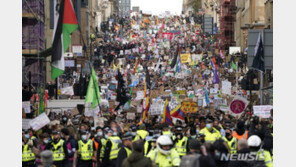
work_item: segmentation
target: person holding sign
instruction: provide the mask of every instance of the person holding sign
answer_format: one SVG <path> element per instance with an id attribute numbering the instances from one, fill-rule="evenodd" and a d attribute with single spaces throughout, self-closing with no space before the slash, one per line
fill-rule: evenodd
<path id="1" fill-rule="evenodd" d="M 31 167 L 35 165 L 36 156 L 35 158 L 35 156 L 38 152 L 37 146 L 37 142 L 35 141 L 36 137 L 30 135 L 28 131 L 23 131 L 22 134 L 22 166 L 25 167 Z"/>

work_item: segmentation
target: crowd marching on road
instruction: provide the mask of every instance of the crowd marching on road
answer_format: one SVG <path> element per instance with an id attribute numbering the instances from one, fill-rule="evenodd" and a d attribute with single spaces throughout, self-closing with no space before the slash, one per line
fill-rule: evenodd
<path id="1" fill-rule="evenodd" d="M 232 82 L 235 86 L 235 77 L 241 83 L 249 71 L 243 54 L 237 55 L 231 55 L 226 51 L 218 48 L 222 41 L 218 40 L 217 36 L 203 33 L 200 25 L 194 17 L 176 16 L 162 18 L 155 16 L 134 16 L 130 18 L 112 18 L 112 22 L 103 23 L 101 27 L 103 34 L 95 37 L 92 44 L 95 49 L 92 67 L 98 82 L 100 94 L 98 106 L 100 110 L 94 115 L 87 115 L 85 110 L 74 115 L 66 111 L 60 113 L 46 112 L 51 122 L 40 129 L 23 129 L 22 138 L 22 167 L 150 167 L 154 166 L 163 167 L 177 166 L 184 167 L 221 167 L 256 167 L 273 167 L 273 123 L 272 112 L 268 118 L 255 115 L 252 110 L 253 105 L 258 105 L 258 99 L 253 99 L 248 105 L 243 107 L 243 112 L 237 115 L 223 109 L 220 104 L 229 104 L 229 100 L 235 95 L 247 98 L 249 95 L 239 86 L 230 90 L 228 94 L 222 92 L 222 81 Z M 198 110 L 192 108 L 184 110 L 181 101 L 196 102 Z M 130 111 L 136 111 L 132 119 L 128 118 Z M 103 118 L 101 122 L 97 123 L 97 117 Z M 111 106 L 111 100 L 116 101 L 115 105 Z M 155 104 L 160 104 L 161 107 L 155 108 Z M 115 90 L 111 86 L 115 84 Z"/>

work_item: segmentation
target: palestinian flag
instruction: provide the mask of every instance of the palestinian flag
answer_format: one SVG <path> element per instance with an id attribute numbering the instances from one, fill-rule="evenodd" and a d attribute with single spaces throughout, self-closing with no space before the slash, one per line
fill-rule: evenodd
<path id="1" fill-rule="evenodd" d="M 52 66 L 51 74 L 51 78 L 54 79 L 64 73 L 65 66 L 64 61 L 64 55 L 68 48 L 71 42 L 71 33 L 77 29 L 78 25 L 73 6 L 71 0 L 62 0 L 60 6 L 58 18 L 58 20 L 55 26 L 55 31 L 53 36 L 52 53 L 52 61 L 51 68 Z"/>

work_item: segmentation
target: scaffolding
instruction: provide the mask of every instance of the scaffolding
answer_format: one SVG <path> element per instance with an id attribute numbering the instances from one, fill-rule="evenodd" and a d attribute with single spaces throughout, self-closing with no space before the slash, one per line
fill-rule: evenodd
<path id="1" fill-rule="evenodd" d="M 223 50 L 228 50 L 229 47 L 235 45 L 234 36 L 234 26 L 236 15 L 235 17 L 236 11 L 235 0 L 221 0 L 220 3 L 220 34 L 221 46 Z"/>
<path id="2" fill-rule="evenodd" d="M 22 0 L 22 56 L 24 61 L 23 70 L 23 84 L 35 84 L 38 88 L 43 81 L 43 68 L 42 57 L 40 57 L 40 53 L 44 48 L 44 27 L 45 29 L 44 21 L 45 17 L 44 8 L 44 0 Z"/>

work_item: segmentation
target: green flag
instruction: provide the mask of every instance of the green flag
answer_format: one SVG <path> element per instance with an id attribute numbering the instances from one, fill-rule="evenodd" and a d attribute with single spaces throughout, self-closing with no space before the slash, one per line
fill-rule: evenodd
<path id="1" fill-rule="evenodd" d="M 232 67 L 232 69 L 236 70 L 237 68 L 236 64 L 232 61 L 231 65 Z"/>
<path id="2" fill-rule="evenodd" d="M 98 83 L 98 81 L 93 67 L 92 70 L 89 83 L 86 96 L 85 101 L 86 102 L 91 102 L 92 104 L 92 109 L 94 109 L 101 101 L 100 93 Z"/>

